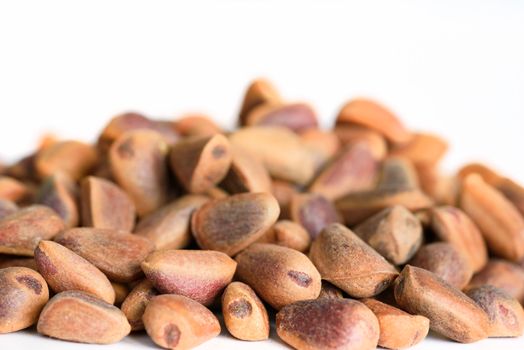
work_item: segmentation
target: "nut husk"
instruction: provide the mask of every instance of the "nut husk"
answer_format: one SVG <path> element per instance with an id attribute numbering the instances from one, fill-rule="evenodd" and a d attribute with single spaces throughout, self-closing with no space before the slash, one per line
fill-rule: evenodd
<path id="1" fill-rule="evenodd" d="M 143 314 L 147 305 L 152 298 L 158 294 L 152 283 L 146 279 L 136 285 L 127 296 L 121 305 L 121 309 L 131 326 L 131 331 L 137 331 L 145 329 L 142 319 Z"/>
<path id="2" fill-rule="evenodd" d="M 79 210 L 77 202 L 77 196 L 78 192 L 77 185 L 68 176 L 63 173 L 57 173 L 57 174 L 50 176 L 44 180 L 36 196 L 36 202 L 40 204 L 45 205 L 53 209 L 62 219 L 67 228 L 78 226 L 79 222 Z"/>
<path id="3" fill-rule="evenodd" d="M 289 213 L 289 218 L 293 221 L 299 224 L 307 230 L 312 239 L 315 239 L 324 228 L 329 224 L 341 222 L 341 218 L 332 202 L 321 194 L 313 193 L 300 193 L 292 196 L 288 209 Z"/>
<path id="4" fill-rule="evenodd" d="M 514 298 L 524 303 L 524 268 L 516 264 L 506 261 L 498 259 L 492 259 L 486 264 L 484 268 L 475 275 L 474 275 L 469 284 L 469 288 L 477 287 L 487 285 L 491 285 L 503 290 Z"/>

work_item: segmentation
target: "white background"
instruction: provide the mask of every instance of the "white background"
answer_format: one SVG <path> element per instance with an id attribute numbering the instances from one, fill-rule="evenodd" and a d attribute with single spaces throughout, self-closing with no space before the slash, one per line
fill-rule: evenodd
<path id="1" fill-rule="evenodd" d="M 340 106 L 348 99 L 357 96 L 373 97 L 388 105 L 414 129 L 434 131 L 446 137 L 453 145 L 444 165 L 450 172 L 468 160 L 482 160 L 524 183 L 523 146 L 524 142 L 524 1 L 367 1 L 363 2 L 311 1 L 107 1 L 0 1 L 0 159 L 10 160 L 32 150 L 42 132 L 53 132 L 62 137 L 93 140 L 108 118 L 121 111 L 136 110 L 154 116 L 173 118 L 187 111 L 201 111 L 209 114 L 225 127 L 233 127 L 244 88 L 253 77 L 264 76 L 271 78 L 289 100 L 308 100 L 316 107 L 324 127 L 329 127 Z M 16 334 L 0 336 L 0 348 L 6 349 L 36 346 L 40 349 L 91 348 Z M 438 349 L 453 347 L 467 349 L 523 349 L 524 340 L 490 340 L 467 346 L 435 340 L 425 342 L 419 349 Z M 268 344 L 235 342 L 226 335 L 205 345 L 201 349 L 266 349 Z M 150 348 L 151 344 L 144 336 L 105 349 Z"/>

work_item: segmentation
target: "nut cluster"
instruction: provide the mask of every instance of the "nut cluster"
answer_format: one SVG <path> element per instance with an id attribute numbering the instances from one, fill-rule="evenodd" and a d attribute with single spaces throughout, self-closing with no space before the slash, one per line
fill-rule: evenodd
<path id="1" fill-rule="evenodd" d="M 273 319 L 279 338 L 296 349 L 404 349 L 422 342 L 430 329 L 456 342 L 470 343 L 489 337 L 518 337 L 524 333 L 524 187 L 482 164 L 468 164 L 453 175 L 444 175 L 438 167 L 449 146 L 443 138 L 429 133 L 410 131 L 388 108 L 368 99 L 355 99 L 342 106 L 332 130 L 320 130 L 315 110 L 306 103 L 286 101 L 270 83 L 260 78 L 247 88 L 239 115 L 239 129 L 225 131 L 204 115 L 186 115 L 174 121 L 159 120 L 128 112 L 111 119 L 93 144 L 45 136 L 35 151 L 12 165 L 0 165 L 0 333 L 15 332 L 35 325 L 39 334 L 67 341 L 98 344 L 116 343 L 132 332 L 145 331 L 156 345 L 169 349 L 190 349 L 217 336 L 224 326 L 232 337 L 245 341 L 268 340 Z M 217 313 L 223 316 L 222 328 Z"/>

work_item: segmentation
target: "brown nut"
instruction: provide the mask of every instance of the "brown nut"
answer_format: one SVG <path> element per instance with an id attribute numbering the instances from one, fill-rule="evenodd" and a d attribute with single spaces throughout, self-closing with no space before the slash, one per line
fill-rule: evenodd
<path id="1" fill-rule="evenodd" d="M 460 206 L 471 218 L 478 226 L 482 233 L 489 249 L 498 256 L 513 261 L 517 261 L 524 257 L 524 219 L 520 213 L 511 202 L 504 197 L 499 191 L 484 181 L 480 175 L 476 174 L 470 174 L 463 181 L 460 199 Z"/>
<path id="2" fill-rule="evenodd" d="M 235 273 L 237 263 L 225 254 L 215 251 L 183 250 L 167 250 L 152 253 L 142 264 L 142 268 L 148 280 L 152 282 L 154 286 L 159 292 L 167 294 L 180 294 L 195 300 L 204 305 L 211 305 L 216 298 L 231 281 Z"/>
<path id="3" fill-rule="evenodd" d="M 5 200 L 9 200 L 15 202 L 21 201 L 29 195 L 29 191 L 28 187 L 21 182 L 14 178 L 6 176 L 0 176 L 0 199 Z"/>
<path id="4" fill-rule="evenodd" d="M 18 206 L 13 202 L 9 200 L 4 199 L 0 199 L 0 220 L 14 213 L 19 210 Z"/>
<path id="5" fill-rule="evenodd" d="M 1 269 L 9 267 L 24 267 L 29 268 L 33 270 L 38 271 L 37 268 L 34 258 L 15 257 L 9 256 L 0 256 L 0 269 Z"/>
<path id="6" fill-rule="evenodd" d="M 220 127 L 209 117 L 205 115 L 201 114 L 188 114 L 181 117 L 174 122 L 174 129 L 181 135 L 186 137 L 195 136 L 212 136 L 216 134 L 223 133 Z"/>
<path id="7" fill-rule="evenodd" d="M 267 231 L 264 236 L 257 240 L 257 243 L 271 243 L 290 248 L 302 252 L 306 252 L 311 244 L 311 238 L 309 234 L 300 224 L 287 220 L 280 220 L 275 223 L 272 228 Z"/>
<path id="8" fill-rule="evenodd" d="M 407 144 L 397 145 L 391 150 L 390 155 L 397 156 L 409 159 L 414 164 L 435 165 L 442 159 L 448 149 L 448 145 L 446 141 L 440 137 L 436 135 L 428 133 L 414 133 L 411 139 Z"/>
<path id="9" fill-rule="evenodd" d="M 284 306 L 297 301 L 317 298 L 321 288 L 321 276 L 315 267 L 305 255 L 295 250 L 272 244 L 255 243 L 236 256 L 237 265 L 237 278 L 252 287 L 261 298 L 277 310 Z"/>
<path id="10" fill-rule="evenodd" d="M 0 220 L 0 253 L 29 256 L 33 256 L 35 248 L 40 240 L 53 238 L 57 233 L 64 229 L 64 222 L 51 208 L 40 205 L 32 205 L 16 212 Z"/>
<path id="11" fill-rule="evenodd" d="M 432 208 L 430 212 L 431 218 L 431 227 L 438 238 L 443 241 L 450 243 L 458 250 L 465 255 L 473 271 L 477 272 L 485 266 L 488 260 L 488 255 L 486 245 L 482 236 L 478 228 L 472 220 L 460 209 L 449 206 Z"/>
<path id="12" fill-rule="evenodd" d="M 309 129 L 301 133 L 300 136 L 302 142 L 304 146 L 310 153 L 314 160 L 315 168 L 317 171 L 324 167 L 330 159 L 334 157 L 340 151 L 340 141 L 334 132 L 330 131 L 326 131 L 315 128 L 313 129 Z"/>
<path id="13" fill-rule="evenodd" d="M 314 174 L 315 168 L 314 160 L 310 153 L 304 146 L 299 136 L 286 128 L 273 126 L 254 126 L 250 127 L 246 127 L 236 131 L 230 135 L 229 140 L 234 147 L 243 149 L 254 157 L 258 157 L 263 163 L 271 175 L 276 178 L 289 181 L 301 185 L 305 185 L 310 181 Z M 259 146 L 264 144 L 264 148 Z"/>
<path id="14" fill-rule="evenodd" d="M 271 186 L 271 192 L 279 204 L 280 210 L 280 219 L 289 219 L 289 207 L 292 199 L 294 195 L 299 193 L 298 187 L 289 182 L 281 180 L 273 180 Z"/>
<path id="15" fill-rule="evenodd" d="M 49 299 L 49 291 L 46 282 L 42 276 L 34 270 L 23 267 L 10 267 L 0 269 L 0 334 L 14 332 L 29 327 L 37 322 L 40 312 Z"/>
<path id="16" fill-rule="evenodd" d="M 413 314 L 417 314 L 427 317 L 430 321 L 430 329 L 458 342 L 469 343 L 483 339 L 488 336 L 489 322 L 486 313 L 462 292 L 446 283 L 431 272 L 412 266 L 406 265 L 395 282 L 395 299 L 401 308 Z"/>
<path id="17" fill-rule="evenodd" d="M 458 201 L 459 189 L 460 185 L 459 180 L 456 176 L 450 176 L 442 173 L 438 167 L 434 165 L 416 164 L 415 166 L 420 186 L 423 191 L 428 195 L 438 204 L 443 205 L 456 206 Z"/>
<path id="18" fill-rule="evenodd" d="M 473 271 L 466 257 L 454 246 L 445 242 L 437 242 L 422 246 L 409 264 L 432 272 L 452 286 L 460 290 L 467 286 L 473 274 Z"/>
<path id="19" fill-rule="evenodd" d="M 383 161 L 378 180 L 377 190 L 385 190 L 394 191 L 416 189 L 419 187 L 419 183 L 416 170 L 412 163 L 407 159 L 390 156 Z"/>
<path id="20" fill-rule="evenodd" d="M 87 174 L 96 166 L 97 156 L 95 149 L 91 146 L 81 142 L 75 141 L 63 141 L 54 143 L 48 147 L 43 148 L 36 156 L 34 166 L 40 178 L 45 178 L 54 174 L 61 172 L 65 173 L 74 180 L 78 180 Z"/>
<path id="21" fill-rule="evenodd" d="M 186 195 L 177 199 L 171 203 L 151 213 L 140 220 L 136 228 L 134 233 L 139 236 L 149 239 L 155 246 L 156 250 L 177 249 L 184 248 L 189 245 L 191 240 L 190 221 L 193 212 L 209 201 L 208 197 L 200 195 Z"/>
<path id="22" fill-rule="evenodd" d="M 227 174 L 220 185 L 222 187 L 231 194 L 246 192 L 271 192 L 271 179 L 267 170 L 262 162 L 257 158 L 252 156 L 245 151 L 236 147 L 232 147 L 233 155 L 231 166 Z"/>
<path id="23" fill-rule="evenodd" d="M 489 319 L 489 329 L 488 333 L 489 337 L 517 337 L 524 334 L 524 311 L 521 304 L 514 298 L 503 290 L 490 285 L 485 285 L 467 290 L 466 294 L 478 304 L 486 313 Z"/>
<path id="24" fill-rule="evenodd" d="M 369 308 L 374 313 L 378 320 L 380 328 L 380 335 L 378 343 L 380 347 L 391 349 L 405 349 L 420 343 L 427 335 L 429 331 L 429 327 L 430 323 L 428 318 L 418 315 L 411 315 L 397 308 L 381 302 L 375 299 L 365 299 L 360 301 Z"/>
<path id="25" fill-rule="evenodd" d="M 354 297 L 361 298 L 374 296 L 379 294 L 391 284 L 398 274 L 397 270 L 380 255 L 363 241 L 349 229 L 340 224 L 331 224 L 324 229 L 312 244 L 309 255 L 324 280 L 328 281 Z"/>
<path id="26" fill-rule="evenodd" d="M 314 129 L 318 127 L 318 123 L 316 113 L 311 106 L 305 103 L 265 103 L 251 109 L 251 111 L 245 116 L 244 125 L 251 126 L 257 125 L 262 126 L 278 126 L 285 127 L 297 133 L 300 133 L 310 129 Z"/>
<path id="27" fill-rule="evenodd" d="M 486 264 L 484 268 L 475 275 L 470 281 L 469 288 L 472 288 L 487 285 L 491 285 L 503 290 L 514 298 L 521 302 L 524 302 L 524 268 L 523 268 L 516 264 L 502 260 L 496 259 L 492 259 Z"/>
<path id="28" fill-rule="evenodd" d="M 345 149 L 319 173 L 309 188 L 310 192 L 319 193 L 331 200 L 337 199 L 350 193 L 370 190 L 374 187 L 379 168 L 377 159 L 373 155 L 371 149 L 364 143 L 357 143 Z"/>
<path id="29" fill-rule="evenodd" d="M 375 159 L 380 160 L 384 159 L 388 151 L 388 146 L 384 137 L 378 132 L 369 128 L 352 124 L 340 124 L 335 126 L 334 131 L 343 146 L 350 146 L 359 143 L 363 143 L 367 145 Z"/>
<path id="30" fill-rule="evenodd" d="M 401 123 L 396 116 L 384 107 L 373 101 L 361 98 L 353 100 L 344 105 L 336 119 L 336 125 L 351 123 L 364 126 L 377 131 L 383 135 L 390 141 L 396 144 L 400 144 L 410 142 L 412 136 L 408 130 Z"/>
<path id="31" fill-rule="evenodd" d="M 67 228 L 78 226 L 79 222 L 79 211 L 77 203 L 77 185 L 64 173 L 58 173 L 48 177 L 44 180 L 36 197 L 36 202 L 40 204 L 45 205 L 53 209 L 62 219 Z"/>
<path id="32" fill-rule="evenodd" d="M 415 254 L 422 244 L 423 238 L 423 232 L 421 223 L 412 213 L 402 206 L 394 206 L 385 209 L 368 219 L 356 227 L 354 231 L 358 236 L 393 264 L 398 265 L 404 264 Z"/>
<path id="33" fill-rule="evenodd" d="M 265 104 L 278 104 L 282 102 L 280 95 L 273 85 L 268 81 L 264 79 L 256 79 L 249 85 L 245 93 L 240 112 L 239 113 L 239 125 L 245 125 L 246 119 L 248 115 L 252 110 L 258 106 Z"/>
<path id="34" fill-rule="evenodd" d="M 37 329 L 38 333 L 54 338 L 63 340 L 83 343 L 100 344 L 108 344 L 118 342 L 130 333 L 130 326 L 124 315 L 118 308 L 99 299 L 87 293 L 79 291 L 66 291 L 55 295 L 43 309 L 37 324 Z"/>
<path id="35" fill-rule="evenodd" d="M 315 239 L 324 228 L 329 224 L 341 222 L 341 218 L 332 202 L 322 195 L 314 193 L 302 193 L 293 195 L 289 204 L 289 218 L 293 221 L 299 224 L 307 230 L 312 239 Z"/>
<path id="36" fill-rule="evenodd" d="M 35 250 L 35 260 L 38 270 L 46 280 L 52 290 L 57 293 L 69 290 L 74 290 L 83 291 L 91 294 L 111 304 L 115 302 L 115 292 L 106 276 L 97 268 L 88 261 L 67 248 L 55 242 L 42 240 Z"/>
<path id="37" fill-rule="evenodd" d="M 115 184 L 108 180 L 92 176 L 84 178 L 81 184 L 81 206 L 82 222 L 83 226 L 127 231 L 131 231 L 134 226 L 136 213 L 134 204 L 128 195 Z"/>
<path id="38" fill-rule="evenodd" d="M 252 289 L 247 285 L 241 282 L 233 282 L 226 287 L 222 296 L 222 312 L 227 330 L 229 331 L 231 335 L 238 339 L 243 340 L 255 341 L 268 339 L 270 328 L 267 310 L 261 301 Z"/>
<path id="39" fill-rule="evenodd" d="M 134 203 L 139 216 L 145 215 L 157 209 L 166 203 L 170 197 L 169 175 L 167 162 L 169 147 L 160 133 L 148 130 L 135 130 L 123 134 L 113 143 L 109 151 L 109 159 L 113 176 L 122 189 L 128 194 Z"/>
<path id="40" fill-rule="evenodd" d="M 211 201 L 203 205 L 193 214 L 191 226 L 194 236 L 199 246 L 203 249 L 217 250 L 233 256 L 257 240 L 276 222 L 280 211 L 276 200 L 270 193 L 244 193 L 231 196 L 224 199 Z"/>
<path id="41" fill-rule="evenodd" d="M 220 134 L 216 134 L 212 136 L 201 136 L 186 138 L 176 143 L 171 150 L 170 161 L 171 168 L 178 179 L 185 189 L 191 193 L 203 193 L 219 183 L 226 175 L 232 162 L 232 152 L 230 144 L 226 137 Z"/>
<path id="42" fill-rule="evenodd" d="M 103 272 L 111 281 L 118 282 L 130 282 L 139 279 L 142 275 L 140 264 L 154 249 L 153 244 L 145 238 L 123 232 L 106 229 L 86 228 L 75 228 L 63 232 L 55 237 L 55 241 L 70 249 L 90 262 Z"/>
<path id="43" fill-rule="evenodd" d="M 147 305 L 152 298 L 158 294 L 152 283 L 146 279 L 137 284 L 126 297 L 121 306 L 122 311 L 128 320 L 132 331 L 137 331 L 145 329 L 142 319 L 143 314 Z"/>
<path id="44" fill-rule="evenodd" d="M 195 301 L 181 295 L 161 295 L 153 298 L 149 303 L 146 308 L 143 316 L 143 320 L 147 333 L 156 344 L 164 348 L 171 349 L 191 349 L 219 335 L 221 328 L 218 320 L 211 311 Z"/>
<path id="45" fill-rule="evenodd" d="M 115 293 L 115 300 L 114 304 L 118 306 L 122 304 L 122 303 L 126 298 L 130 291 L 127 285 L 121 283 L 111 282 L 112 287 Z"/>
<path id="46" fill-rule="evenodd" d="M 319 295 L 318 298 L 344 298 L 344 294 L 343 293 L 339 288 L 328 282 L 323 280 L 322 283 L 321 290 Z"/>
<path id="47" fill-rule="evenodd" d="M 304 350 L 338 349 L 343 350 L 371 350 L 376 348 L 379 338 L 379 323 L 374 314 L 363 304 L 355 300 L 345 299 L 325 298 L 321 299 L 301 301 L 285 306 L 277 313 L 276 320 L 277 335 L 286 343 L 297 349 Z"/>

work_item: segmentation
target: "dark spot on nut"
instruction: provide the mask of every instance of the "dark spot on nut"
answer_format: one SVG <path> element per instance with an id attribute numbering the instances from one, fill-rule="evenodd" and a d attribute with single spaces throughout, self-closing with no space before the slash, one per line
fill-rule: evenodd
<path id="1" fill-rule="evenodd" d="M 180 331 L 178 327 L 173 324 L 169 324 L 164 327 L 164 340 L 165 340 L 168 347 L 173 348 L 177 346 L 179 342 L 180 338 Z"/>
<path id="2" fill-rule="evenodd" d="M 15 278 L 20 283 L 25 285 L 39 295 L 40 294 L 42 290 L 42 286 L 40 282 L 31 276 L 25 275 Z"/>
<path id="3" fill-rule="evenodd" d="M 242 298 L 241 299 L 233 301 L 228 307 L 229 312 L 234 316 L 238 318 L 242 319 L 251 315 L 252 311 L 252 307 L 250 303 L 246 300 Z"/>
<path id="4" fill-rule="evenodd" d="M 298 285 L 302 287 L 308 287 L 312 282 L 312 278 L 307 274 L 306 273 L 292 270 L 290 271 L 289 271 L 287 275 Z"/>
<path id="5" fill-rule="evenodd" d="M 214 147 L 212 151 L 212 154 L 215 159 L 218 159 L 222 157 L 226 152 L 226 150 L 223 146 L 219 145 L 215 147 Z"/>
<path id="6" fill-rule="evenodd" d="M 53 275 L 57 273 L 58 272 L 56 268 L 44 252 L 41 251 L 39 247 L 37 247 L 34 253 L 36 262 L 37 262 L 38 269 L 42 274 L 47 275 Z"/>
<path id="7" fill-rule="evenodd" d="M 118 146 L 117 151 L 120 157 L 124 158 L 125 159 L 132 158 L 134 155 L 133 143 L 132 139 L 128 139 Z"/>

